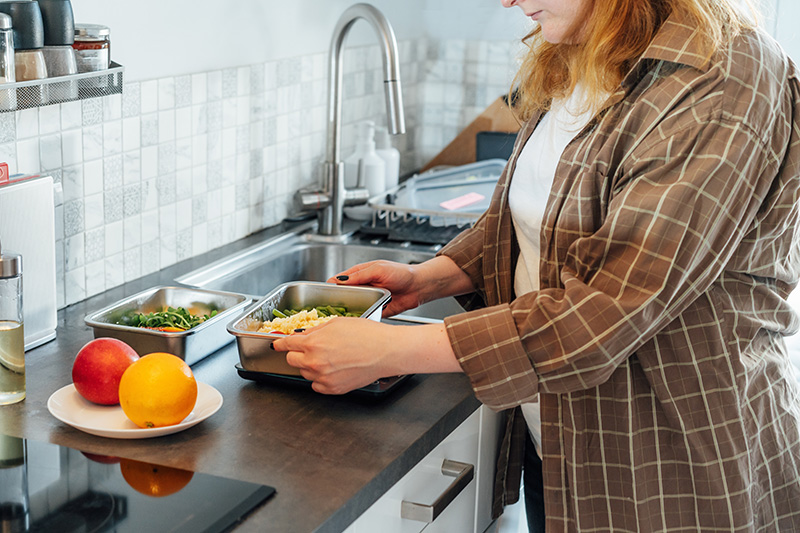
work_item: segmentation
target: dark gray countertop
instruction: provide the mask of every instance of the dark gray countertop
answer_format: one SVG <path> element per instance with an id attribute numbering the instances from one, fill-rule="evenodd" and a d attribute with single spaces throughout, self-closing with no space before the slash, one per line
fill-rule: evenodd
<path id="1" fill-rule="evenodd" d="M 70 306 L 58 313 L 57 339 L 26 353 L 27 399 L 17 404 L 0 407 L 0 427 L 9 435 L 58 444 L 93 453 L 131 458 L 226 477 L 270 485 L 277 489 L 277 494 L 252 513 L 237 527 L 237 531 L 282 532 L 342 531 L 371 505 L 479 406 L 465 376 L 458 374 L 415 376 L 382 400 L 347 397 L 331 397 L 300 389 L 259 384 L 240 378 L 233 367 L 239 358 L 234 342 L 193 366 L 196 378 L 217 388 L 225 399 L 220 411 L 199 425 L 173 435 L 143 440 L 118 440 L 89 435 L 59 422 L 47 411 L 48 396 L 71 381 L 71 364 L 79 349 L 92 338 L 92 330 L 83 324 L 85 316 L 122 298 L 159 284 L 170 284 L 178 276 L 281 232 L 281 228 L 273 228 Z"/>

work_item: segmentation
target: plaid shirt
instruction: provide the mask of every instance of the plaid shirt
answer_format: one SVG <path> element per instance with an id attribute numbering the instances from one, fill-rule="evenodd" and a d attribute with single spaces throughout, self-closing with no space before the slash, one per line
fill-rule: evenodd
<path id="1" fill-rule="evenodd" d="M 525 426 L 517 405 L 538 398 L 541 404 L 545 498 L 548 531 L 800 531 L 800 394 L 782 337 L 797 332 L 799 320 L 785 300 L 800 276 L 800 250 L 797 230 L 800 182 L 800 92 L 795 66 L 769 37 L 750 31 L 732 40 L 708 62 L 700 54 L 694 29 L 673 16 L 665 23 L 647 50 L 588 126 L 566 148 L 559 163 L 544 217 L 541 238 L 540 290 L 517 296 L 512 289 L 517 250 L 507 193 L 518 155 L 541 116 L 534 116 L 522 131 L 486 214 L 442 251 L 471 277 L 478 291 L 462 301 L 472 310 L 445 320 L 451 344 L 479 399 L 494 410 L 506 410 L 506 430 L 498 461 L 495 513 L 518 498 Z"/>

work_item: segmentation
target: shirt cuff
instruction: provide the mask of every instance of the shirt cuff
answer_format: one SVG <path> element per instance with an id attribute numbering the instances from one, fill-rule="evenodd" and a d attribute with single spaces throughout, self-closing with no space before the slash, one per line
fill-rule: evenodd
<path id="1" fill-rule="evenodd" d="M 450 342 L 460 365 L 469 378 L 476 396 L 482 403 L 495 410 L 507 409 L 535 399 L 538 392 L 539 379 L 527 354 L 524 349 L 509 305 L 503 304 L 445 318 L 444 322 Z"/>

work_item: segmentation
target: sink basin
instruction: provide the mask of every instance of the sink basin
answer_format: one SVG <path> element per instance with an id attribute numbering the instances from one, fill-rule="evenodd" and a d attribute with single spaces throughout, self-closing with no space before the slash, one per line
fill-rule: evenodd
<path id="1" fill-rule="evenodd" d="M 434 256 L 435 252 L 430 246 L 398 246 L 374 245 L 366 241 L 349 242 L 345 244 L 314 241 L 305 234 L 290 233 L 244 250 L 235 255 L 184 275 L 175 281 L 183 284 L 209 289 L 237 292 L 260 298 L 282 283 L 293 281 L 323 281 L 355 264 L 378 259 L 384 259 L 409 264 L 420 263 Z M 452 298 L 446 298 L 425 304 L 416 309 L 405 312 L 405 316 L 438 320 L 450 315 L 463 312 L 463 308 Z"/>

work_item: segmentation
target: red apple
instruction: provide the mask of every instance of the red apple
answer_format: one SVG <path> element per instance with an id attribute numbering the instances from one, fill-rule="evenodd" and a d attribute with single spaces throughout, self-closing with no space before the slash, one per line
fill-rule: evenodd
<path id="1" fill-rule="evenodd" d="M 139 358 L 137 352 L 127 344 L 119 340 L 111 338 L 97 338 L 86 344 L 78 353 L 73 363 L 72 372 L 73 384 L 80 395 L 90 402 L 103 405 L 114 405 L 119 403 L 119 384 L 123 373 L 131 364 Z"/>

